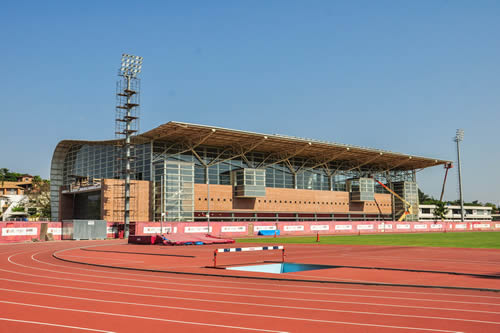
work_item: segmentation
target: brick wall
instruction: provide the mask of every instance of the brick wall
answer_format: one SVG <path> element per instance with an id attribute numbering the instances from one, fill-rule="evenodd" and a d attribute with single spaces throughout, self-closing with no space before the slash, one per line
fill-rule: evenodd
<path id="1" fill-rule="evenodd" d="M 108 221 L 121 221 L 125 218 L 123 217 L 124 197 L 124 180 L 110 179 L 103 179 L 102 184 L 101 205 L 102 219 Z M 152 220 L 152 216 L 150 213 L 150 200 L 151 196 L 150 183 L 149 181 L 144 181 L 132 180 L 131 183 L 130 193 L 131 197 L 130 202 L 130 221 L 147 221 Z"/>
<path id="2" fill-rule="evenodd" d="M 333 191 L 325 191 L 277 188 L 266 188 L 266 196 L 261 198 L 235 198 L 233 195 L 233 187 L 229 185 L 210 185 L 210 211 L 240 211 L 301 212 L 332 213 L 330 212 L 344 213 L 351 212 L 380 213 L 375 202 L 349 202 L 349 192 Z M 207 184 L 195 184 L 195 211 L 202 211 L 207 210 Z M 380 194 L 376 193 L 375 197 L 383 214 L 391 214 L 391 194 Z"/>

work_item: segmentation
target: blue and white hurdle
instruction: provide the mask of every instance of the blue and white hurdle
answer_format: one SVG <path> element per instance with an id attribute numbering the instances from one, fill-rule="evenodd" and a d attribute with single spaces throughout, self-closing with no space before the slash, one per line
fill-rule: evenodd
<path id="1" fill-rule="evenodd" d="M 215 249 L 214 252 L 214 268 L 216 267 L 217 259 L 217 253 L 239 252 L 257 251 L 274 250 L 282 250 L 282 262 L 284 262 L 285 254 L 285 250 L 284 246 L 264 246 L 262 247 L 257 247 L 235 248 L 223 248 Z"/>

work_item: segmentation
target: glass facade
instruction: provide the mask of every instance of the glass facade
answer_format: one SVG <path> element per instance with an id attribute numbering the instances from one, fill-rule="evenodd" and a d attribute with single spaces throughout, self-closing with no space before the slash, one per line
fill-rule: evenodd
<path id="1" fill-rule="evenodd" d="M 166 161 L 154 163 L 154 217 L 155 221 L 165 220 L 186 221 L 192 221 L 194 217 L 194 168 L 193 163 L 182 162 L 178 161 Z"/>
<path id="2" fill-rule="evenodd" d="M 414 221 L 418 220 L 418 213 L 419 209 L 418 204 L 418 187 L 416 182 L 407 181 L 401 182 L 394 183 L 394 191 L 403 198 L 411 205 L 414 214 L 408 214 L 405 219 L 409 221 Z M 401 200 L 395 199 L 394 208 L 395 211 L 406 211 L 406 206 Z"/>
<path id="3" fill-rule="evenodd" d="M 134 145 L 132 151 L 134 158 L 131 167 L 133 171 L 130 179 L 152 181 L 154 193 L 152 207 L 155 220 L 160 220 L 164 212 L 169 220 L 188 220 L 193 218 L 193 192 L 194 184 L 203 184 L 232 185 L 232 177 L 240 170 L 249 170 L 242 173 L 245 188 L 236 193 L 248 197 L 256 197 L 265 195 L 265 187 L 330 191 L 348 191 L 347 186 L 348 179 L 373 177 L 385 183 L 408 182 L 415 182 L 415 173 L 411 171 L 387 171 L 373 170 L 366 166 L 354 168 L 349 160 L 337 160 L 319 165 L 317 160 L 300 157 L 280 158 L 277 154 L 254 151 L 242 153 L 233 147 L 218 148 L 199 145 L 192 148 L 178 142 L 154 141 Z M 70 145 L 61 162 L 60 184 L 68 185 L 72 182 L 73 176 L 93 178 L 106 178 L 123 179 L 124 163 L 120 158 L 123 152 L 111 144 L 91 144 L 83 143 Z M 368 186 L 376 193 L 388 193 L 381 186 L 371 181 L 361 185 Z M 416 196 L 416 187 L 404 193 L 410 196 Z"/>
<path id="4" fill-rule="evenodd" d="M 246 197 L 250 198 L 263 197 L 266 195 L 265 186 L 265 169 L 250 169 L 246 168 L 237 170 L 232 173 L 233 177 L 234 193 L 236 197 Z"/>
<path id="5" fill-rule="evenodd" d="M 374 191 L 375 189 L 374 184 L 374 180 L 371 178 L 358 178 L 352 179 L 347 181 L 348 186 L 350 194 L 350 199 L 353 201 L 361 201 L 359 202 L 368 201 L 374 201 Z"/>
<path id="6" fill-rule="evenodd" d="M 63 168 L 63 185 L 69 185 L 72 180 L 72 176 L 86 177 L 91 178 L 110 178 L 121 179 L 124 166 L 119 158 L 123 153 L 113 145 L 93 145 L 83 144 L 81 145 L 73 145 L 65 156 Z M 132 154 L 135 158 L 130 168 L 135 172 L 131 175 L 131 179 L 144 180 L 150 180 L 150 144 L 136 145 L 132 150 Z"/>
<path id="7" fill-rule="evenodd" d="M 93 192 L 89 193 L 83 193 L 75 195 L 74 204 L 73 219 L 90 219 L 99 220 L 101 217 L 101 197 L 100 192 Z"/>
<path id="8" fill-rule="evenodd" d="M 257 152 L 246 153 L 243 157 L 228 149 L 207 147 L 201 146 L 194 148 L 194 152 L 179 146 L 174 143 L 154 141 L 153 146 L 153 161 L 160 160 L 182 161 L 194 164 L 194 178 L 196 184 L 207 184 L 207 174 L 206 169 L 208 168 L 208 179 L 210 184 L 231 185 L 231 172 L 240 169 L 265 169 L 265 186 L 275 188 L 288 188 L 320 190 L 346 191 L 346 181 L 351 178 L 357 178 L 364 175 L 374 175 L 378 179 L 385 182 L 388 175 L 392 181 L 414 181 L 414 176 L 411 172 L 403 172 L 393 171 L 380 174 L 368 168 L 359 170 L 343 171 L 342 166 L 346 164 L 344 160 L 328 163 L 326 168 L 322 166 L 317 166 L 317 161 L 303 158 L 289 158 L 288 163 L 268 154 Z M 375 186 L 375 193 L 388 193 L 380 186 Z"/>

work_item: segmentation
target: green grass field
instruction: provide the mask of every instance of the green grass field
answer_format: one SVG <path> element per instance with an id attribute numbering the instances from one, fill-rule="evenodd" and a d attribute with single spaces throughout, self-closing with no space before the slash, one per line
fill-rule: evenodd
<path id="1" fill-rule="evenodd" d="M 362 245 L 406 246 L 443 247 L 472 248 L 487 248 L 500 249 L 500 232 L 465 232 L 463 233 L 425 233 L 403 234 L 353 235 L 320 236 L 320 244 Z M 290 237 L 278 236 L 277 238 L 269 237 L 253 238 L 237 239 L 236 243 L 269 243 L 292 244 L 311 244 L 316 243 L 316 236 L 300 237 Z"/>

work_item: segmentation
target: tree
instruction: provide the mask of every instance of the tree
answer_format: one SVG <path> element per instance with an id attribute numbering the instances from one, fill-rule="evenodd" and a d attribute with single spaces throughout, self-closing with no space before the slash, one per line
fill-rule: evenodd
<path id="1" fill-rule="evenodd" d="M 4 184 L 5 179 L 6 181 L 7 175 L 9 172 L 10 171 L 6 168 L 0 168 L 0 178 L 2 187 Z"/>
<path id="2" fill-rule="evenodd" d="M 430 197 L 422 191 L 419 188 L 418 191 L 419 202 L 422 203 L 430 199 Z"/>
<path id="3" fill-rule="evenodd" d="M 498 208 L 495 204 L 488 202 L 487 202 L 483 205 L 486 207 L 491 207 L 493 212 L 495 212 L 499 209 Z"/>
<path id="4" fill-rule="evenodd" d="M 440 219 L 442 221 L 444 220 L 449 210 L 445 205 L 445 203 L 441 201 L 439 201 L 435 204 L 436 206 L 433 213 L 436 218 L 436 219 Z"/>
<path id="5" fill-rule="evenodd" d="M 16 206 L 12 208 L 12 212 L 23 212 L 25 211 L 25 207 L 21 205 L 17 205 L 19 206 Z"/>
<path id="6" fill-rule="evenodd" d="M 18 177 L 22 176 L 22 174 L 13 172 L 10 172 L 9 169 L 5 168 L 0 168 L 0 181 L 2 182 L 2 186 L 4 181 L 9 181 L 16 182 L 18 178 Z"/>
<path id="7" fill-rule="evenodd" d="M 51 218 L 51 210 L 50 201 L 49 203 L 42 207 L 41 212 L 41 217 L 46 218 Z"/>
<path id="8" fill-rule="evenodd" d="M 27 194 L 38 193 L 45 190 L 49 190 L 49 188 L 47 188 L 46 183 L 49 181 L 45 181 L 39 176 L 37 175 L 33 177 L 32 182 L 31 188 L 27 191 Z"/>
<path id="9" fill-rule="evenodd" d="M 426 194 L 422 191 L 419 189 L 418 188 L 419 203 L 422 204 L 434 204 L 439 201 L 433 198 L 433 197 Z"/>
<path id="10" fill-rule="evenodd" d="M 40 178 L 40 181 L 34 182 L 32 189 L 27 192 L 26 194 L 28 198 L 28 208 L 33 208 L 37 210 L 37 213 L 40 213 L 40 217 L 46 218 L 50 218 L 50 212 L 51 214 L 50 205 L 50 181 L 44 180 Z"/>

